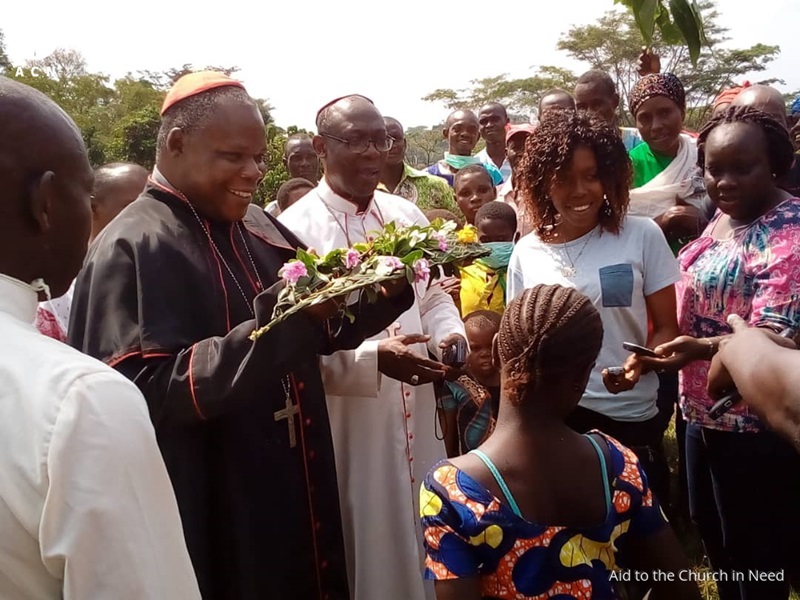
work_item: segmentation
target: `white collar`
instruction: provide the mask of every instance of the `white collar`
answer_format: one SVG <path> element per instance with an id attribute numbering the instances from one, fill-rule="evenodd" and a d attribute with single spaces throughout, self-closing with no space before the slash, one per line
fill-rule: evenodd
<path id="1" fill-rule="evenodd" d="M 329 209 L 344 213 L 349 216 L 361 217 L 371 213 L 378 215 L 381 211 L 377 208 L 376 195 L 381 192 L 374 192 L 371 200 L 365 211 L 359 212 L 357 205 L 353 202 L 346 199 L 332 190 L 324 176 L 320 181 L 316 189 L 317 194 L 321 200 Z"/>
<path id="2" fill-rule="evenodd" d="M 38 294 L 31 286 L 15 278 L 0 273 L 0 313 L 6 313 L 10 315 L 14 318 L 30 325 L 34 322 L 38 305 Z"/>

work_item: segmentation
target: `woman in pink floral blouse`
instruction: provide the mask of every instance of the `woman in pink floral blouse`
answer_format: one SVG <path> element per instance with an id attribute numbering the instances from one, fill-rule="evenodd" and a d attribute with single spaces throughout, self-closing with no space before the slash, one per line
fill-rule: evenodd
<path id="1" fill-rule="evenodd" d="M 688 423 L 686 445 L 691 515 L 699 527 L 713 569 L 728 571 L 729 579 L 718 584 L 721 599 L 784 599 L 789 597 L 789 576 L 799 571 L 796 546 L 800 536 L 800 457 L 741 403 L 716 421 L 707 414 L 713 403 L 706 391 L 709 365 L 721 338 L 731 333 L 725 318 L 736 313 L 752 325 L 780 331 L 788 327 L 800 329 L 800 200 L 776 187 L 776 183 L 793 165 L 793 150 L 788 130 L 772 118 L 751 108 L 732 108 L 713 118 L 700 133 L 697 158 L 704 174 L 709 195 L 719 210 L 702 236 L 684 248 L 679 256 L 683 280 L 677 285 L 680 337 L 655 349 L 664 359 L 641 359 L 647 365 L 658 370 L 681 370 L 681 407 Z M 747 575 L 750 570 L 784 573 L 783 581 L 763 582 Z M 731 571 L 745 573 L 739 582 Z"/>

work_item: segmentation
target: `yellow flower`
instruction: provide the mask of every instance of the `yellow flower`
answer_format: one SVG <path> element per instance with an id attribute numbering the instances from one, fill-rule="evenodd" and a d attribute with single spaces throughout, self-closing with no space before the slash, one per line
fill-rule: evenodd
<path id="1" fill-rule="evenodd" d="M 467 225 L 457 232 L 457 237 L 459 242 L 466 244 L 477 243 L 478 239 L 477 230 L 473 225 Z"/>

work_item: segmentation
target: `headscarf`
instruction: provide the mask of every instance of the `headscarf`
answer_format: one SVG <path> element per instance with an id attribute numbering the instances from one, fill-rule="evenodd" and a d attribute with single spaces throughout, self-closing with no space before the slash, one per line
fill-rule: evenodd
<path id="1" fill-rule="evenodd" d="M 635 116 L 642 104 L 653 97 L 662 96 L 669 98 L 679 106 L 681 110 L 685 110 L 686 105 L 685 96 L 685 91 L 683 85 L 678 77 L 670 73 L 659 73 L 657 74 L 650 74 L 638 80 L 630 94 L 629 99 L 629 106 L 631 113 Z"/>
<path id="2" fill-rule="evenodd" d="M 742 85 L 723 90 L 715 99 L 712 105 L 712 109 L 716 109 L 719 105 L 726 104 L 731 104 L 738 94 L 745 89 L 751 86 L 750 81 L 745 81 Z"/>

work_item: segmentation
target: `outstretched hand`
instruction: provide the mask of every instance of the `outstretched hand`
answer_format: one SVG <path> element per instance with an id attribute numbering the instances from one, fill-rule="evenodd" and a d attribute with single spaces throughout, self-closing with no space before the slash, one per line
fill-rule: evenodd
<path id="1" fill-rule="evenodd" d="M 638 357 L 640 362 L 649 369 L 659 373 L 668 372 L 676 372 L 692 362 L 710 357 L 710 347 L 707 342 L 690 336 L 680 336 L 671 341 L 657 346 L 653 351 L 661 358 L 654 358 L 643 356 Z"/>
<path id="2" fill-rule="evenodd" d="M 381 340 L 378 344 L 378 370 L 386 376 L 411 385 L 420 385 L 444 379 L 447 369 L 443 364 L 416 353 L 409 346 L 420 343 L 427 343 L 431 336 L 418 334 L 401 335 Z"/>
<path id="3" fill-rule="evenodd" d="M 719 349 L 711 363 L 708 376 L 707 389 L 709 396 L 716 400 L 730 392 L 736 386 L 726 366 L 729 356 L 728 347 L 732 344 L 737 344 L 741 347 L 758 347 L 766 339 L 782 347 L 795 350 L 798 346 L 790 339 L 782 337 L 765 328 L 750 327 L 745 320 L 737 315 L 730 315 L 727 320 L 733 331 L 733 335 L 723 339 L 719 345 Z"/>

